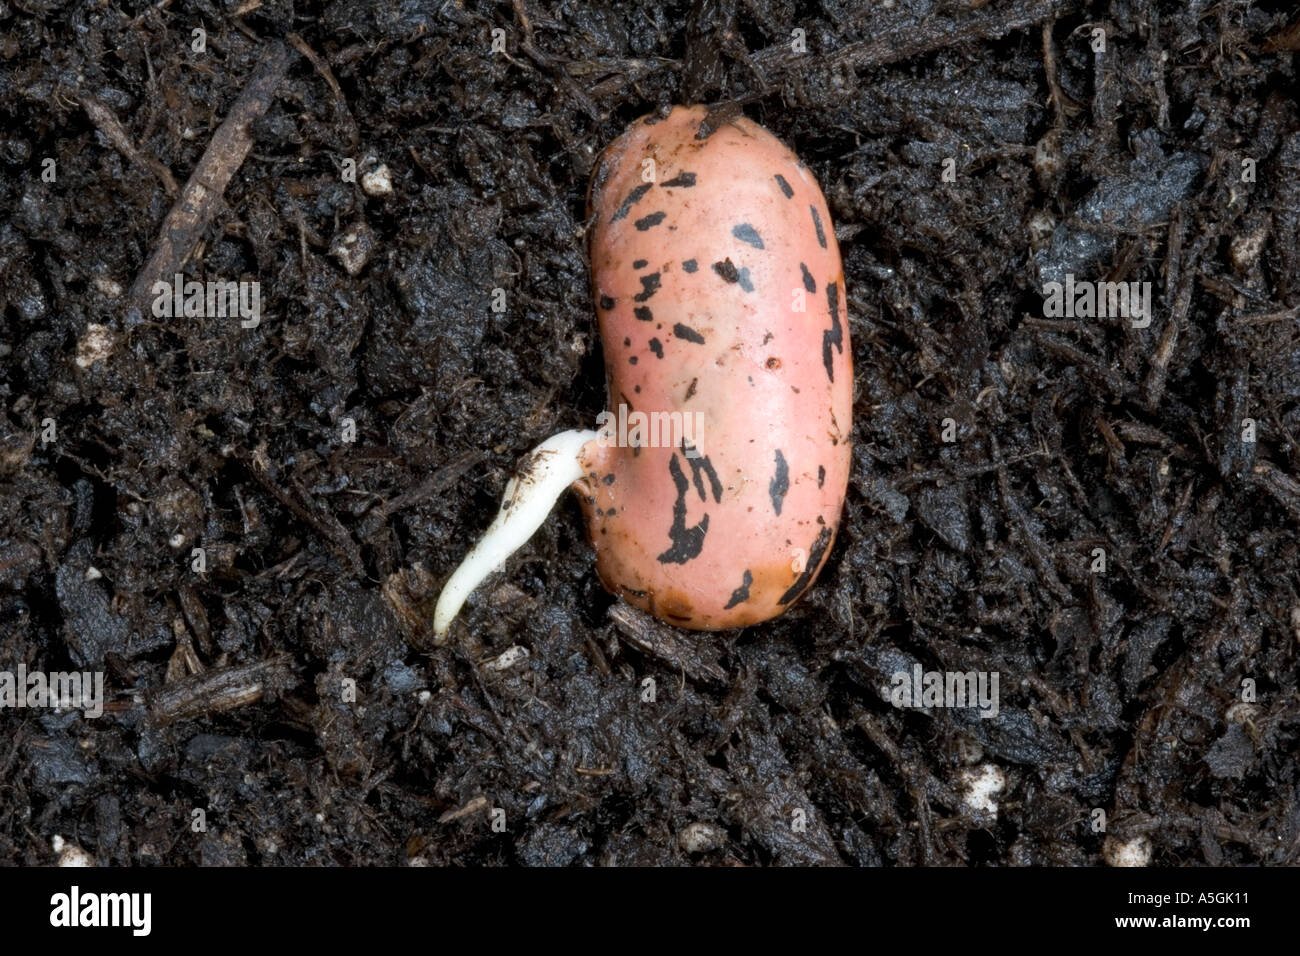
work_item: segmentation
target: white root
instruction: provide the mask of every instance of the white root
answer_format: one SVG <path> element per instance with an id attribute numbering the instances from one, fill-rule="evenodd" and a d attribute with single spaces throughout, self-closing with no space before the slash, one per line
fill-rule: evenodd
<path id="1" fill-rule="evenodd" d="M 552 436 L 532 451 L 522 472 L 507 484 L 498 514 L 483 536 L 453 573 L 440 594 L 434 613 L 434 631 L 437 644 L 445 642 L 448 629 L 468 597 L 483 580 L 499 567 L 537 531 L 567 487 L 584 476 L 581 454 L 584 446 L 598 437 L 597 432 L 586 430 L 571 430 Z"/>

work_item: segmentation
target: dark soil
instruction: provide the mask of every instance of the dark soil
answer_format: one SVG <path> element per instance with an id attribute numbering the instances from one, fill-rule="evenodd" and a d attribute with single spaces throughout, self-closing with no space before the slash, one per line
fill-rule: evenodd
<path id="1" fill-rule="evenodd" d="M 1152 863 L 1286 864 L 1300 858 L 1300 542 L 1300 124 L 1292 2 L 951 0 L 627 4 L 428 2 L 0 2 L 0 669 L 103 670 L 110 712 L 0 710 L 0 862 L 49 864 L 56 834 L 107 864 L 659 864 L 663 863 L 1098 864 L 1149 844 Z M 431 598 L 490 518 L 517 458 L 552 432 L 592 424 L 605 396 L 584 248 L 584 192 L 598 151 L 641 113 L 683 101 L 733 104 L 789 142 L 824 184 L 844 252 L 856 372 L 855 471 L 841 534 L 817 586 L 783 619 L 730 634 L 676 632 L 629 613 L 601 589 L 573 500 L 469 603 L 446 648 L 430 642 Z M 156 318 L 129 293 L 158 248 L 163 219 L 256 70 L 280 54 L 288 70 L 248 121 L 251 148 L 195 235 L 188 276 L 261 281 L 263 320 Z M 1001 714 L 891 707 L 889 677 L 913 667 L 999 673 Z M 1042 283 L 1065 276 L 1153 283 L 1153 322 L 1044 317 Z M 967 777 L 993 766 L 1006 777 L 996 813 L 966 805 Z M 373 196 L 341 176 L 345 158 L 389 167 L 393 193 Z M 529 656 L 499 670 L 500 655 L 518 644 Z M 805 30 L 807 53 L 791 52 L 791 29 Z"/>

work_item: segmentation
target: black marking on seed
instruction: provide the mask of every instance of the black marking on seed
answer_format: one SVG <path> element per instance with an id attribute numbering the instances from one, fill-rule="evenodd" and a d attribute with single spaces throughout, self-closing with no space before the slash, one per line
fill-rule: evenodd
<path id="1" fill-rule="evenodd" d="M 647 307 L 643 306 L 639 306 L 634 309 L 634 315 L 638 320 L 648 322 L 653 321 L 653 312 Z"/>
<path id="2" fill-rule="evenodd" d="M 750 588 L 753 582 L 753 577 L 751 571 L 747 569 L 744 572 L 742 585 L 734 590 L 728 602 L 723 609 L 730 609 L 750 599 Z"/>
<path id="3" fill-rule="evenodd" d="M 821 220 L 819 215 L 815 207 L 810 205 L 810 209 L 815 228 L 818 241 L 820 245 L 823 249 L 827 248 L 827 244 Z"/>
<path id="4" fill-rule="evenodd" d="M 686 499 L 689 483 L 678 461 L 675 451 L 669 463 L 670 475 L 676 489 L 676 499 L 673 506 L 673 518 L 669 533 L 671 546 L 656 558 L 661 563 L 684 564 L 700 555 L 710 519 L 707 513 L 695 527 L 686 526 Z"/>
<path id="5" fill-rule="evenodd" d="M 734 237 L 762 251 L 765 247 L 762 239 L 758 232 L 749 223 L 743 223 L 733 227 L 732 233 Z"/>
<path id="6" fill-rule="evenodd" d="M 634 355 L 629 358 L 629 364 L 634 365 L 638 364 L 638 357 Z"/>
<path id="7" fill-rule="evenodd" d="M 828 527 L 822 527 L 808 557 L 803 570 L 799 577 L 781 597 L 777 603 L 784 605 L 788 604 L 798 598 L 811 582 L 819 567 L 823 557 L 830 543 L 832 532 Z"/>
<path id="8" fill-rule="evenodd" d="M 776 515 L 780 516 L 784 498 L 789 490 L 789 473 L 787 463 L 781 450 L 777 449 L 775 453 L 775 473 L 769 485 L 769 492 Z"/>
<path id="9" fill-rule="evenodd" d="M 754 288 L 748 268 L 740 268 L 737 274 L 737 280 L 742 289 L 746 292 L 753 292 Z"/>
<path id="10" fill-rule="evenodd" d="M 603 482 L 607 485 L 611 485 L 615 482 L 616 478 L 615 473 L 609 473 L 603 478 Z"/>
<path id="11" fill-rule="evenodd" d="M 625 347 L 630 347 L 631 343 L 630 338 L 626 337 L 625 336 L 624 342 L 625 343 L 623 343 Z"/>
<path id="12" fill-rule="evenodd" d="M 601 294 L 599 304 L 601 309 L 606 311 L 612 309 L 616 303 L 615 299 L 603 294 Z"/>
<path id="13" fill-rule="evenodd" d="M 682 264 L 683 270 L 688 273 L 695 273 L 698 268 L 698 263 L 693 257 L 692 259 L 686 260 Z"/>
<path id="14" fill-rule="evenodd" d="M 692 381 L 688 387 L 684 397 L 683 402 L 688 401 L 695 394 L 698 381 L 698 377 L 692 379 Z"/>
<path id="15" fill-rule="evenodd" d="M 651 188 L 651 184 L 643 183 L 632 189 L 619 208 L 610 219 L 611 224 L 616 223 L 627 216 L 633 205 L 640 201 Z"/>
<path id="16" fill-rule="evenodd" d="M 695 344 L 705 344 L 705 339 L 699 332 L 681 323 L 676 323 L 673 328 L 673 333 L 677 337 Z"/>
<path id="17" fill-rule="evenodd" d="M 692 478 L 701 501 L 707 502 L 706 492 L 701 477 L 701 473 L 709 479 L 710 490 L 716 503 L 720 503 L 723 487 L 708 456 L 697 455 L 693 458 L 688 452 L 697 451 L 684 437 L 682 444 L 683 453 L 692 471 Z"/>
<path id="18" fill-rule="evenodd" d="M 662 344 L 656 337 L 650 339 L 648 344 L 650 349 L 655 355 L 658 358 L 662 359 L 664 354 Z"/>
<path id="19" fill-rule="evenodd" d="M 842 354 L 843 350 L 843 331 L 838 312 L 839 304 L 838 283 L 832 282 L 827 287 L 827 297 L 831 318 L 831 328 L 823 332 L 823 362 L 828 375 L 828 379 L 833 383 L 833 369 L 832 346 Z"/>
<path id="20" fill-rule="evenodd" d="M 818 475 L 817 484 L 819 489 L 823 487 L 825 478 L 825 470 L 824 466 L 820 465 L 818 467 Z"/>
<path id="21" fill-rule="evenodd" d="M 807 292 L 812 293 L 816 293 L 816 288 L 815 281 L 805 264 L 801 262 L 800 265 L 802 276 L 803 285 Z"/>
<path id="22" fill-rule="evenodd" d="M 794 194 L 792 188 L 782 175 L 776 174 L 774 178 L 783 193 L 787 199 L 792 198 Z"/>
<path id="23" fill-rule="evenodd" d="M 633 297 L 635 302 L 644 302 L 651 298 L 659 288 L 661 279 L 661 275 L 658 271 L 645 275 L 639 277 L 643 288 L 642 292 Z"/>
<path id="24" fill-rule="evenodd" d="M 639 231 L 645 231 L 661 223 L 666 217 L 666 212 L 660 211 L 648 215 L 635 221 L 635 228 Z"/>
<path id="25" fill-rule="evenodd" d="M 633 262 L 633 268 L 638 269 L 645 268 L 648 263 L 646 259 L 638 259 Z"/>
<path id="26" fill-rule="evenodd" d="M 661 188 L 677 188 L 675 187 L 688 188 L 696 185 L 696 174 L 693 172 L 680 172 L 676 177 L 661 184 Z"/>

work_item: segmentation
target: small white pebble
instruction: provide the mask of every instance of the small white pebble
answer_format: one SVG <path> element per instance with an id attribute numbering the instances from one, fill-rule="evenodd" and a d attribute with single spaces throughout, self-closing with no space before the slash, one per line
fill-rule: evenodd
<path id="1" fill-rule="evenodd" d="M 180 549 L 185 545 L 186 541 L 184 534 L 178 532 L 169 538 L 168 545 L 174 549 Z"/>
<path id="2" fill-rule="evenodd" d="M 997 814 L 998 805 L 993 797 L 1005 788 L 1006 778 L 1002 771 L 995 765 L 987 763 L 980 767 L 962 770 L 960 778 L 965 791 L 962 798 L 965 806 L 972 812 Z"/>
<path id="3" fill-rule="evenodd" d="M 106 326 L 94 323 L 89 323 L 77 346 L 76 364 L 81 368 L 85 369 L 107 358 L 113 352 L 114 340 L 111 330 Z"/>
<path id="4" fill-rule="evenodd" d="M 427 690 L 422 690 L 417 695 L 417 700 L 421 705 L 428 704 L 432 699 L 432 693 Z"/>
<path id="5" fill-rule="evenodd" d="M 1108 865 L 1115 867 L 1141 867 L 1149 865 L 1153 850 L 1149 839 L 1142 834 L 1128 841 L 1122 841 L 1114 837 L 1107 837 L 1103 844 L 1102 852 L 1103 858 Z"/>
<path id="6" fill-rule="evenodd" d="M 96 861 L 90 854 L 75 844 L 66 841 L 59 835 L 55 835 L 52 840 L 52 848 L 57 857 L 57 867 L 96 867 Z"/>
<path id="7" fill-rule="evenodd" d="M 504 671 L 526 660 L 531 656 L 528 649 L 520 645 L 514 645 L 485 665 L 490 669 L 497 671 Z"/>
<path id="8" fill-rule="evenodd" d="M 348 274 L 355 277 L 362 271 L 369 260 L 375 245 L 373 234 L 365 224 L 357 224 L 337 235 L 331 245 L 330 252 L 340 263 Z"/>
<path id="9" fill-rule="evenodd" d="M 98 580 L 103 577 L 102 573 L 94 566 L 87 567 L 85 574 L 85 580 L 90 581 Z"/>
<path id="10" fill-rule="evenodd" d="M 1267 242 L 1268 236 L 1268 230 L 1266 226 L 1260 226 L 1252 232 L 1245 235 L 1238 236 L 1231 241 L 1229 248 L 1231 259 L 1237 271 L 1247 271 L 1259 258 Z"/>
<path id="11" fill-rule="evenodd" d="M 115 299 L 121 297 L 124 291 L 123 286 L 115 280 L 110 277 L 100 275 L 94 278 L 92 283 L 95 289 L 107 298 Z"/>
<path id="12" fill-rule="evenodd" d="M 362 189 L 368 195 L 374 197 L 387 196 L 393 194 L 393 188 L 390 170 L 384 163 L 377 167 L 369 170 L 362 175 L 361 180 Z"/>
<path id="13" fill-rule="evenodd" d="M 708 852 L 718 848 L 723 843 L 723 832 L 715 826 L 702 822 L 691 822 L 678 833 L 678 843 L 682 850 L 688 854 Z"/>

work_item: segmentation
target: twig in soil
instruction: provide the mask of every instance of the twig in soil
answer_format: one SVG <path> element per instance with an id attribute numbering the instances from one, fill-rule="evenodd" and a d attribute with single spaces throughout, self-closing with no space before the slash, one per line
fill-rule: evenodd
<path id="1" fill-rule="evenodd" d="M 1255 465 L 1253 472 L 1257 482 L 1298 519 L 1300 519 L 1300 482 L 1286 474 L 1275 466 L 1267 462 L 1262 462 Z"/>
<path id="2" fill-rule="evenodd" d="M 1171 514 L 1156 550 L 1157 555 L 1162 552 L 1172 539 L 1175 532 L 1182 522 L 1189 503 L 1194 483 L 1189 481 L 1186 485 L 1172 514 Z"/>
<path id="3" fill-rule="evenodd" d="M 336 555 L 346 561 L 354 573 L 360 574 L 364 566 L 358 545 L 347 530 L 332 513 L 327 512 L 325 517 L 317 516 L 304 501 L 309 500 L 308 494 L 297 483 L 290 480 L 291 490 L 282 488 L 269 473 L 257 455 L 242 454 L 241 459 L 261 486 L 323 538 L 332 545 Z"/>
<path id="4" fill-rule="evenodd" d="M 152 298 L 152 288 L 157 281 L 169 279 L 181 270 L 218 210 L 226 187 L 252 148 L 251 125 L 267 109 L 292 60 L 292 53 L 280 43 L 272 42 L 268 47 L 231 110 L 214 135 L 198 164 L 162 224 L 151 255 L 131 288 L 130 302 L 143 310 Z"/>
<path id="5" fill-rule="evenodd" d="M 1210 659 L 1227 632 L 1220 621 L 1201 634 L 1198 642 L 1185 648 L 1181 656 L 1165 669 L 1148 697 L 1152 702 L 1137 720 L 1132 743 L 1120 767 L 1114 790 L 1114 813 L 1117 819 L 1124 814 L 1137 813 L 1144 802 L 1139 768 L 1144 761 L 1144 752 L 1151 750 L 1163 732 L 1167 717 L 1177 705 L 1179 694 L 1193 679 L 1192 674 L 1197 661 Z"/>
<path id="6" fill-rule="evenodd" d="M 88 94 L 82 93 L 77 96 L 78 101 L 94 124 L 117 150 L 130 162 L 145 167 L 159 179 L 168 195 L 174 197 L 178 191 L 178 186 L 170 170 L 155 158 L 142 155 L 136 148 L 129 134 L 109 108 Z"/>
<path id="7" fill-rule="evenodd" d="M 280 656 L 256 663 L 212 670 L 165 686 L 152 693 L 149 699 L 149 716 L 155 724 L 162 725 L 179 720 L 192 719 L 238 708 L 257 702 L 263 697 L 268 681 L 278 671 L 287 671 L 288 655 Z"/>
<path id="8" fill-rule="evenodd" d="M 1063 91 L 1059 83 L 1055 52 L 1055 47 L 1052 31 L 1053 21 L 1045 20 L 1042 25 L 1042 43 L 1044 70 L 1050 94 L 1050 98 L 1056 117 L 1054 125 L 1058 129 L 1063 128 L 1067 118 L 1074 116 L 1081 110 L 1080 105 Z"/>
<path id="9" fill-rule="evenodd" d="M 383 517 L 387 517 L 438 493 L 456 483 L 460 476 L 484 459 L 485 453 L 478 451 L 471 451 L 452 462 L 444 466 L 416 487 L 384 503 L 378 510 Z"/>
<path id="10" fill-rule="evenodd" d="M 855 69 L 873 68 L 921 56 L 971 41 L 993 40 L 1054 18 L 1078 5 L 1077 0 L 1021 0 L 994 11 L 982 10 L 949 20 L 937 21 L 922 28 L 909 24 L 892 33 L 851 44 L 814 62 L 820 67 L 833 69 L 845 65 Z M 754 55 L 754 63 L 771 80 L 779 79 L 782 74 L 801 68 L 810 59 L 792 51 L 790 43 L 777 43 Z"/>
<path id="11" fill-rule="evenodd" d="M 1300 51 L 1300 19 L 1295 23 L 1269 38 L 1263 46 L 1264 52 Z"/>
<path id="12" fill-rule="evenodd" d="M 918 845 L 921 865 L 932 865 L 936 857 L 931 827 L 931 813 L 927 790 L 927 776 L 923 768 L 919 769 L 905 757 L 880 724 L 872 715 L 863 709 L 855 706 L 852 714 L 853 722 L 867 737 L 874 746 L 884 754 L 906 786 L 916 813 Z"/>
<path id="13" fill-rule="evenodd" d="M 290 44 L 311 63 L 330 88 L 337 108 L 346 117 L 351 145 L 354 151 L 360 142 L 360 135 L 358 126 L 344 94 L 329 65 L 296 33 L 290 33 L 286 36 Z"/>
<path id="14" fill-rule="evenodd" d="M 1300 319 L 1300 306 L 1288 308 L 1268 313 L 1237 316 L 1232 320 L 1237 324 L 1242 325 L 1265 324 Z"/>
<path id="15" fill-rule="evenodd" d="M 1080 375 L 1099 386 L 1114 398 L 1127 398 L 1134 388 L 1132 381 L 1121 374 L 1109 365 L 1054 335 L 1043 333 L 1034 335 L 1034 341 L 1050 353 L 1075 366 Z M 1037 334 L 1038 330 L 1032 323 L 1029 328 Z"/>
<path id="16" fill-rule="evenodd" d="M 211 658 L 214 648 L 211 635 L 211 630 L 206 612 L 194 588 L 189 585 L 184 585 L 177 591 L 182 611 L 203 653 Z"/>
<path id="17" fill-rule="evenodd" d="M 625 641 L 642 652 L 682 671 L 694 681 L 715 684 L 726 684 L 726 673 L 718 663 L 707 654 L 707 642 L 679 640 L 671 629 L 656 622 L 648 615 L 622 602 L 617 602 L 609 608 L 608 617 Z"/>
<path id="18" fill-rule="evenodd" d="M 1033 529 L 1026 510 L 1012 490 L 1006 468 L 998 467 L 997 474 L 999 492 L 1006 512 L 1013 520 L 1016 531 L 1038 573 L 1040 581 L 1058 601 L 1072 600 L 1071 592 L 1060 579 L 1053 566 L 1049 547 Z M 1000 450 L 994 440 L 994 459 L 1001 459 Z"/>
<path id="19" fill-rule="evenodd" d="M 437 822 L 441 824 L 452 822 L 477 812 L 483 811 L 490 805 L 486 796 L 480 794 L 473 798 L 460 808 L 446 811 L 438 817 Z"/>
<path id="20" fill-rule="evenodd" d="M 525 39 L 518 46 L 542 72 L 546 74 L 572 98 L 580 109 L 592 120 L 602 120 L 601 112 L 592 98 L 583 88 L 576 83 L 564 68 L 558 66 L 551 58 L 536 47 L 533 41 L 533 28 L 523 0 L 513 0 L 512 7 Z"/>
<path id="21" fill-rule="evenodd" d="M 1164 391 L 1170 361 L 1182 327 L 1186 319 L 1204 246 L 1204 238 L 1198 239 L 1189 251 L 1186 264 L 1182 260 L 1181 240 L 1183 228 L 1181 215 L 1175 214 L 1170 225 L 1168 264 L 1168 287 L 1174 291 L 1170 318 L 1152 361 L 1152 365 L 1144 385 L 1144 400 L 1148 409 L 1154 410 L 1159 404 Z"/>

